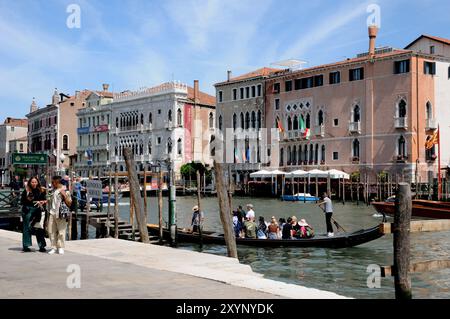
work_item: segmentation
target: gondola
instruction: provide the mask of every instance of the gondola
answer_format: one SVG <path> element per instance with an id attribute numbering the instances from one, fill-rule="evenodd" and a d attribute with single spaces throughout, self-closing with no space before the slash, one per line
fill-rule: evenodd
<path id="1" fill-rule="evenodd" d="M 236 242 L 238 245 L 268 248 L 273 247 L 309 247 L 332 248 L 344 248 L 357 246 L 377 239 L 383 236 L 379 226 L 368 229 L 365 229 L 349 233 L 338 233 L 333 237 L 328 237 L 325 235 L 317 235 L 312 238 L 292 240 L 272 239 L 259 239 L 237 238 Z M 203 231 L 201 239 L 199 233 L 191 233 L 189 230 L 178 228 L 177 233 L 177 242 L 198 243 L 202 240 L 202 244 L 210 244 L 225 245 L 225 240 L 223 234 L 216 233 L 207 231 Z M 158 236 L 159 232 L 158 225 L 148 224 L 148 230 L 151 235 Z M 163 229 L 164 239 L 170 239 L 170 233 L 168 229 Z"/>

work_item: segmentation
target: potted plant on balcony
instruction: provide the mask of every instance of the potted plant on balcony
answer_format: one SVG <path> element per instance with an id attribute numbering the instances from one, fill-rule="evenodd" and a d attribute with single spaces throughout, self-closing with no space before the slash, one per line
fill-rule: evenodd
<path id="1" fill-rule="evenodd" d="M 352 163 L 359 163 L 359 157 L 357 156 L 353 156 L 352 159 Z"/>

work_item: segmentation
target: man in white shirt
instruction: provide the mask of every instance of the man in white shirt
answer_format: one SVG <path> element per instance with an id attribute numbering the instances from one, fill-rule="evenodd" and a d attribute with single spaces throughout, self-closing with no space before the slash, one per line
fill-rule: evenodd
<path id="1" fill-rule="evenodd" d="M 247 204 L 247 210 L 246 219 L 249 220 L 254 221 L 255 219 L 255 213 L 253 209 L 253 205 L 251 204 Z"/>
<path id="2" fill-rule="evenodd" d="M 327 229 L 327 233 L 328 237 L 332 237 L 334 236 L 333 227 L 331 221 L 332 216 L 333 212 L 332 202 L 327 193 L 323 193 L 322 197 L 323 201 L 318 204 L 324 211 L 325 212 Z"/>

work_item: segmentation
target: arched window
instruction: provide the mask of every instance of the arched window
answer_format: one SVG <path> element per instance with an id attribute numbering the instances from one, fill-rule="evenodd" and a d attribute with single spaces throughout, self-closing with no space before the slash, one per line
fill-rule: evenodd
<path id="1" fill-rule="evenodd" d="M 426 104 L 426 119 L 433 119 L 433 117 L 432 106 L 430 102 L 428 101 Z"/>
<path id="2" fill-rule="evenodd" d="M 292 165 L 297 165 L 297 150 L 295 145 L 294 144 L 292 151 Z"/>
<path id="3" fill-rule="evenodd" d="M 119 128 L 119 118 L 116 118 L 116 128 Z"/>
<path id="4" fill-rule="evenodd" d="M 63 148 L 61 148 L 65 151 L 67 151 L 69 146 L 68 135 L 63 135 L 63 144 L 62 142 Z"/>
<path id="5" fill-rule="evenodd" d="M 181 109 L 178 109 L 177 112 L 177 124 L 178 126 L 182 126 L 182 113 Z"/>
<path id="6" fill-rule="evenodd" d="M 244 119 L 244 115 L 241 111 L 240 116 L 240 124 L 241 124 L 240 126 L 242 130 L 245 129 Z"/>
<path id="7" fill-rule="evenodd" d="M 352 144 L 352 151 L 353 157 L 358 158 L 359 160 L 360 154 L 360 143 L 358 139 L 355 139 Z"/>
<path id="8" fill-rule="evenodd" d="M 152 124 L 152 113 L 150 113 L 149 116 L 149 124 Z"/>
<path id="9" fill-rule="evenodd" d="M 310 116 L 309 112 L 306 116 L 306 125 L 305 123 L 307 129 L 311 128 L 310 123 Z"/>
<path id="10" fill-rule="evenodd" d="M 313 144 L 310 145 L 309 156 L 309 160 L 310 164 L 312 164 L 314 160 L 314 148 Z"/>
<path id="11" fill-rule="evenodd" d="M 222 115 L 220 115 L 219 118 L 219 124 L 218 122 L 219 126 L 219 130 L 222 130 L 223 126 L 222 120 L 223 122 L 222 117 Z"/>
<path id="12" fill-rule="evenodd" d="M 306 144 L 304 147 L 304 162 L 307 163 L 308 161 L 308 147 Z"/>
<path id="13" fill-rule="evenodd" d="M 177 142 L 177 153 L 180 157 L 182 154 L 182 140 L 180 137 Z"/>
<path id="14" fill-rule="evenodd" d="M 151 155 L 152 153 L 152 144 L 151 139 L 148 143 L 148 154 Z"/>
<path id="15" fill-rule="evenodd" d="M 318 162 L 319 150 L 319 146 L 317 143 L 315 146 L 314 158 L 314 162 L 317 166 Z"/>
<path id="16" fill-rule="evenodd" d="M 245 129 L 249 129 L 250 125 L 250 114 L 247 112 L 246 111 L 245 118 Z"/>
<path id="17" fill-rule="evenodd" d="M 403 136 L 400 136 L 399 140 L 398 138 L 398 155 L 404 157 L 406 156 L 406 144 L 405 140 Z"/>
<path id="18" fill-rule="evenodd" d="M 172 110 L 169 110 L 168 113 L 168 121 L 171 122 L 172 122 Z"/>
<path id="19" fill-rule="evenodd" d="M 209 115 L 209 128 L 212 129 L 214 128 L 214 116 L 212 112 L 210 112 Z"/>
<path id="20" fill-rule="evenodd" d="M 256 113 L 253 111 L 252 110 L 251 117 L 251 126 L 254 130 L 256 127 Z"/>
<path id="21" fill-rule="evenodd" d="M 167 150 L 168 154 L 172 153 L 172 142 L 170 136 L 168 139 L 167 146 Z"/>
<path id="22" fill-rule="evenodd" d="M 233 123 L 233 130 L 236 130 L 237 124 L 237 115 L 235 114 L 233 114 L 233 121 L 232 119 Z"/>
<path id="23" fill-rule="evenodd" d="M 399 118 L 405 118 L 407 114 L 407 106 L 406 102 L 402 99 L 399 103 L 398 108 L 398 112 Z"/>
<path id="24" fill-rule="evenodd" d="M 303 156 L 302 147 L 300 144 L 298 147 L 298 155 L 297 157 L 298 165 L 301 165 L 303 160 Z"/>
<path id="25" fill-rule="evenodd" d="M 325 145 L 322 145 L 321 150 L 321 163 L 325 164 L 326 158 Z"/>
<path id="26" fill-rule="evenodd" d="M 287 121 L 288 132 L 289 131 L 293 130 L 292 129 L 292 121 L 290 116 L 288 116 Z"/>
<path id="27" fill-rule="evenodd" d="M 262 125 L 262 116 L 261 111 L 258 111 L 257 116 L 257 128 L 258 130 L 261 129 Z"/>
<path id="28" fill-rule="evenodd" d="M 298 119 L 297 115 L 295 115 L 293 121 L 293 130 L 298 130 L 299 126 L 298 125 L 299 121 L 298 123 Z"/>
<path id="29" fill-rule="evenodd" d="M 280 152 L 279 157 L 280 155 L 279 159 L 280 157 L 279 165 L 280 167 L 284 166 L 284 149 L 282 148 L 280 148 Z"/>
<path id="30" fill-rule="evenodd" d="M 143 155 L 144 153 L 144 146 L 142 141 L 140 141 L 139 148 L 139 155 Z"/>
<path id="31" fill-rule="evenodd" d="M 144 116 L 145 115 L 141 114 L 141 120 L 140 124 L 143 125 L 144 125 Z"/>
<path id="32" fill-rule="evenodd" d="M 360 112 L 360 108 L 359 105 L 356 105 L 353 110 L 353 122 L 360 122 L 361 118 Z"/>
<path id="33" fill-rule="evenodd" d="M 318 122 L 317 122 L 319 126 L 323 125 L 324 121 L 323 112 L 321 109 L 318 113 Z"/>
<path id="34" fill-rule="evenodd" d="M 287 151 L 287 165 L 291 165 L 291 154 L 292 156 L 291 152 L 291 148 L 292 147 L 288 146 Z"/>

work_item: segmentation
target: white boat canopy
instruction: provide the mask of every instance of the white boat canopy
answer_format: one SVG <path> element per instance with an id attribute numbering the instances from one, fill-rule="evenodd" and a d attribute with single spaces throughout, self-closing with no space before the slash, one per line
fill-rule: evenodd
<path id="1" fill-rule="evenodd" d="M 311 177 L 323 178 L 327 178 L 328 177 L 328 173 L 329 172 L 316 169 L 312 169 L 314 170 L 307 171 L 307 175 L 309 175 Z"/>
<path id="2" fill-rule="evenodd" d="M 273 170 L 275 171 L 270 171 L 269 174 L 272 175 L 288 175 L 290 174 L 279 170 Z"/>
<path id="3" fill-rule="evenodd" d="M 250 174 L 250 177 L 253 178 L 260 178 L 271 177 L 271 172 L 270 172 L 266 170 L 261 170 Z"/>
<path id="4" fill-rule="evenodd" d="M 339 179 L 341 178 L 346 179 L 350 179 L 350 175 L 342 171 L 337 170 L 335 169 L 331 169 L 333 170 L 328 170 L 327 173 L 329 173 L 331 179 Z"/>
<path id="5" fill-rule="evenodd" d="M 292 172 L 289 175 L 292 177 L 306 177 L 308 174 L 309 173 L 303 170 L 296 170 Z"/>

